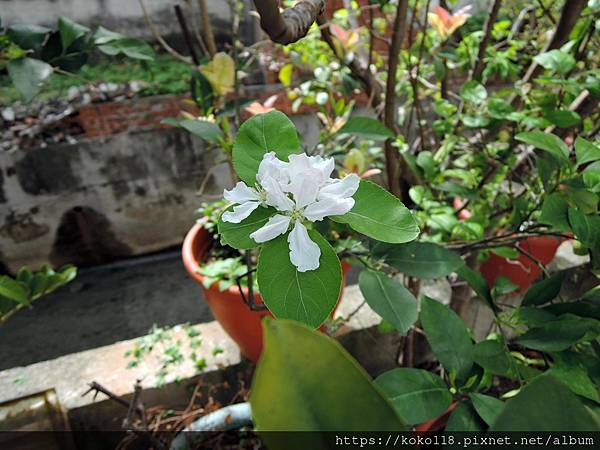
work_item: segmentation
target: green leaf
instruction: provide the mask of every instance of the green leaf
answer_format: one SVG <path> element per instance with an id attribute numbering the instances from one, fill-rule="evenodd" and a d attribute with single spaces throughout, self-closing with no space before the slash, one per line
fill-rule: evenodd
<path id="1" fill-rule="evenodd" d="M 373 249 L 375 256 L 383 257 L 387 263 L 391 265 L 407 275 L 419 278 L 440 278 L 455 272 L 459 269 L 464 266 L 464 262 L 458 254 L 436 244 L 423 242 L 413 242 L 408 244 L 398 245 L 390 245 L 378 244 Z"/>
<path id="2" fill-rule="evenodd" d="M 7 66 L 8 72 L 14 85 L 23 97 L 26 102 L 30 102 L 40 91 L 43 85 L 53 73 L 52 67 L 48 64 L 40 60 L 29 58 L 10 61 Z"/>
<path id="3" fill-rule="evenodd" d="M 562 161 L 568 161 L 569 157 L 569 151 L 567 146 L 563 140 L 553 134 L 540 131 L 532 131 L 530 132 L 523 132 L 516 135 L 515 139 L 533 146 L 540 149 L 548 152 Z"/>
<path id="4" fill-rule="evenodd" d="M 569 231 L 571 230 L 568 218 L 568 204 L 564 195 L 560 193 L 552 193 L 545 198 L 542 207 L 539 222 L 545 224 L 553 226 L 557 231 Z"/>
<path id="5" fill-rule="evenodd" d="M 359 276 L 359 286 L 362 293 L 370 307 L 385 320 L 391 324 L 404 335 L 412 326 L 418 318 L 417 301 L 410 291 L 407 290 L 402 284 L 383 273 L 370 270 L 363 270 Z"/>
<path id="6" fill-rule="evenodd" d="M 7 299 L 20 304 L 25 305 L 29 303 L 29 291 L 27 287 L 22 283 L 13 279 L 8 276 L 0 276 L 0 297 Z"/>
<path id="7" fill-rule="evenodd" d="M 291 85 L 294 65 L 290 63 L 286 64 L 280 69 L 278 77 L 281 82 L 284 86 L 288 87 Z"/>
<path id="8" fill-rule="evenodd" d="M 191 119 L 180 120 L 173 118 L 168 118 L 161 121 L 162 124 L 180 127 L 188 131 L 192 134 L 201 138 L 206 141 L 216 143 L 223 137 L 223 133 L 221 129 L 217 124 L 204 120 L 189 120 Z"/>
<path id="9" fill-rule="evenodd" d="M 355 116 L 349 118 L 347 122 L 342 127 L 338 132 L 338 134 L 351 134 L 365 139 L 378 140 L 382 140 L 394 138 L 395 134 L 380 121 L 369 117 Z"/>
<path id="10" fill-rule="evenodd" d="M 478 343 L 474 346 L 474 362 L 492 374 L 510 377 L 512 376 L 514 371 L 512 359 L 502 343 L 496 340 L 485 340 Z"/>
<path id="11" fill-rule="evenodd" d="M 480 297 L 493 309 L 498 309 L 494 302 L 488 284 L 481 273 L 470 268 L 465 264 L 456 271 L 458 276 L 465 280 L 475 293 Z"/>
<path id="12" fill-rule="evenodd" d="M 361 180 L 358 191 L 354 195 L 355 204 L 351 211 L 342 216 L 331 216 L 334 221 L 347 224 L 356 231 L 379 241 L 391 243 L 404 243 L 414 240 L 418 235 L 420 231 L 414 216 L 402 203 L 399 199 L 378 185 L 369 181 Z"/>
<path id="13" fill-rule="evenodd" d="M 255 248 L 260 245 L 248 236 L 265 225 L 269 219 L 276 213 L 276 209 L 260 207 L 254 211 L 244 220 L 240 223 L 223 222 L 222 215 L 219 217 L 218 228 L 222 243 L 237 249 L 242 250 Z M 232 206 L 226 210 L 230 211 L 234 208 Z"/>
<path id="14" fill-rule="evenodd" d="M 589 399 L 600 404 L 600 395 L 597 387 L 590 378 L 587 368 L 577 360 L 577 355 L 567 352 L 561 352 L 563 353 L 553 354 L 554 366 L 547 372 L 565 384 L 573 393 Z"/>
<path id="15" fill-rule="evenodd" d="M 433 352 L 444 367 L 450 374 L 454 374 L 458 380 L 465 380 L 468 376 L 473 365 L 473 344 L 466 327 L 456 313 L 436 300 L 425 297 L 421 300 L 421 308 L 420 319 L 424 332 Z"/>
<path id="16" fill-rule="evenodd" d="M 40 49 L 44 43 L 48 34 L 50 33 L 50 29 L 38 25 L 28 24 L 18 24 L 12 26 L 7 29 L 7 34 L 12 41 L 22 49 L 36 51 Z"/>
<path id="17" fill-rule="evenodd" d="M 437 417 L 444 413 L 452 401 L 452 396 L 443 380 L 438 376 L 425 370 L 410 368 L 397 368 L 384 373 L 377 378 L 375 382 L 391 401 L 400 416 L 409 425 L 419 424 Z"/>
<path id="18" fill-rule="evenodd" d="M 470 402 L 461 402 L 451 414 L 448 420 L 448 422 L 445 428 L 445 432 L 477 432 L 485 430 L 485 423 L 482 421 Z"/>
<path id="19" fill-rule="evenodd" d="M 262 437 L 267 447 L 273 450 L 300 450 L 329 448 L 326 438 L 315 431 L 402 431 L 408 429 L 398 416 L 391 404 L 358 363 L 343 349 L 339 343 L 323 334 L 291 321 L 265 319 L 263 323 L 265 347 L 253 378 L 250 400 L 255 425 L 258 430 L 267 432 Z M 286 433 L 267 433 L 271 431 L 308 431 L 312 433 L 300 433 L 291 441 Z"/>
<path id="20" fill-rule="evenodd" d="M 525 386 L 517 396 L 507 401 L 505 407 L 491 428 L 491 431 L 533 431 L 537 432 L 544 431 L 589 431 L 598 430 L 598 426 L 588 411 L 577 397 L 562 383 L 550 375 L 546 374 L 538 377 Z"/>
<path id="21" fill-rule="evenodd" d="M 63 50 L 65 53 L 69 47 L 78 39 L 82 37 L 91 30 L 83 25 L 78 24 L 74 22 L 68 18 L 61 16 L 58 20 L 58 29 L 60 32 L 61 41 Z"/>
<path id="22" fill-rule="evenodd" d="M 600 217 L 596 215 L 587 215 L 576 209 L 570 208 L 568 212 L 569 220 L 573 231 L 578 240 L 585 246 L 591 249 L 600 249 Z"/>
<path id="23" fill-rule="evenodd" d="M 565 272 L 560 272 L 548 278 L 533 285 L 526 293 L 523 300 L 522 305 L 526 306 L 537 305 L 541 305 L 550 301 L 557 297 L 560 292 L 565 275 Z"/>
<path id="24" fill-rule="evenodd" d="M 546 322 L 530 329 L 525 333 L 516 339 L 516 342 L 526 347 L 536 350 L 547 352 L 566 350 L 579 341 L 585 336 L 587 332 L 597 327 L 597 321 L 593 320 L 588 320 L 575 316 L 563 316 L 558 319 Z"/>
<path id="25" fill-rule="evenodd" d="M 575 59 L 569 54 L 557 49 L 555 49 L 548 52 L 535 56 L 534 61 L 546 69 L 556 72 L 562 75 L 564 75 L 570 71 L 575 65 Z"/>
<path id="26" fill-rule="evenodd" d="M 600 160 L 600 148 L 593 143 L 587 140 L 580 137 L 577 137 L 575 141 L 576 160 L 578 166 L 584 165 L 584 164 Z"/>
<path id="27" fill-rule="evenodd" d="M 319 326 L 328 318 L 338 301 L 341 288 L 342 279 L 340 262 L 335 252 L 328 242 L 317 231 L 309 230 L 309 236 L 321 249 L 320 264 L 316 270 L 298 272 L 290 260 L 287 235 L 279 237 L 264 244 L 258 261 L 257 277 L 260 291 L 265 304 L 275 317 L 295 320 L 315 328 Z"/>
<path id="28" fill-rule="evenodd" d="M 268 152 L 275 152 L 278 158 L 284 161 L 288 160 L 289 155 L 301 152 L 300 144 L 295 126 L 286 115 L 278 111 L 272 111 L 267 113 L 254 116 L 242 124 L 237 134 L 233 149 L 233 165 L 240 179 L 252 186 L 256 183 L 256 175 L 264 154 Z"/>
<path id="29" fill-rule="evenodd" d="M 568 110 L 555 110 L 546 112 L 543 116 L 550 122 L 555 125 L 561 128 L 569 128 L 579 124 L 581 121 L 581 117 L 576 112 Z"/>
<path id="30" fill-rule="evenodd" d="M 460 92 L 460 96 L 466 101 L 471 103 L 478 104 L 482 103 L 487 97 L 487 92 L 484 86 L 478 82 L 473 80 L 471 81 L 467 81 L 462 87 Z"/>
<path id="31" fill-rule="evenodd" d="M 128 57 L 133 59 L 145 61 L 154 61 L 155 53 L 151 46 L 142 40 L 134 38 L 124 37 L 120 39 L 111 41 L 107 44 L 99 45 L 98 49 L 107 55 L 114 56 L 119 54 L 123 54 Z"/>
<path id="32" fill-rule="evenodd" d="M 505 405 L 504 402 L 494 397 L 477 393 L 471 393 L 469 396 L 472 402 L 474 408 L 478 414 L 488 426 L 491 426 L 496 420 L 502 411 Z"/>

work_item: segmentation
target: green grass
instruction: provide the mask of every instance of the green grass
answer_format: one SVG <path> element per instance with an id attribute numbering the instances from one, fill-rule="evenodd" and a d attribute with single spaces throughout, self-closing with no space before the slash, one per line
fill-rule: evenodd
<path id="1" fill-rule="evenodd" d="M 149 84 L 140 91 L 141 95 L 175 94 L 188 92 L 189 88 L 189 80 L 192 67 L 168 55 L 163 54 L 156 57 L 154 61 L 147 62 L 124 59 L 118 60 L 102 57 L 93 63 L 87 64 L 74 76 L 54 74 L 41 92 L 33 101 L 42 101 L 66 96 L 70 87 L 99 82 L 122 84 L 132 81 L 140 81 Z M 21 99 L 18 93 L 7 76 L 0 76 L 0 104 L 4 105 L 11 104 Z"/>

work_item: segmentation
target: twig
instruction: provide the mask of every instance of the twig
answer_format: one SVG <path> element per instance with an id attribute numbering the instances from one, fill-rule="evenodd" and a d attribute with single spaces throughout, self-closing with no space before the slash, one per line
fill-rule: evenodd
<path id="1" fill-rule="evenodd" d="M 303 0 L 299 2 L 294 6 L 286 9 L 281 14 L 278 0 L 254 0 L 255 7 L 260 17 L 261 28 L 268 34 L 272 41 L 286 45 L 297 41 L 306 35 L 312 25 L 323 12 L 325 5 L 325 0 Z"/>
<path id="2" fill-rule="evenodd" d="M 208 52 L 211 58 L 212 59 L 217 52 L 213 31 L 205 0 L 198 0 L 198 3 L 201 16 L 204 38 Z"/>
<path id="3" fill-rule="evenodd" d="M 494 0 L 494 1 L 490 8 L 489 14 L 486 20 L 484 28 L 484 34 L 480 43 L 476 62 L 470 77 L 471 80 L 479 80 L 484 68 L 484 60 L 488 44 L 490 39 L 494 24 L 495 24 L 502 2 L 501 0 Z"/>
<path id="4" fill-rule="evenodd" d="M 196 65 L 199 65 L 199 59 L 194 46 L 183 14 L 180 5 L 175 5 L 174 8 L 176 15 L 178 21 L 187 47 L 190 53 L 191 58 Z"/>

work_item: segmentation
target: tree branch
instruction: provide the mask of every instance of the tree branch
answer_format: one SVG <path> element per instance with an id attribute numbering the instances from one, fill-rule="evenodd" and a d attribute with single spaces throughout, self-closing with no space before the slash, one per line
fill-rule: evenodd
<path id="1" fill-rule="evenodd" d="M 494 0 L 494 1 L 490 8 L 489 14 L 486 20 L 484 29 L 485 29 L 483 37 L 480 43 L 476 63 L 471 76 L 471 80 L 479 80 L 484 68 L 484 60 L 486 51 L 491 35 L 492 30 L 497 18 L 502 1 L 500 0 Z"/>
<path id="2" fill-rule="evenodd" d="M 254 0 L 255 7 L 260 17 L 260 23 L 261 27 L 268 35 L 272 41 L 285 45 L 292 43 L 297 41 L 306 35 L 311 26 L 324 11 L 326 0 L 303 0 L 292 7 L 280 12 L 278 0 Z"/>

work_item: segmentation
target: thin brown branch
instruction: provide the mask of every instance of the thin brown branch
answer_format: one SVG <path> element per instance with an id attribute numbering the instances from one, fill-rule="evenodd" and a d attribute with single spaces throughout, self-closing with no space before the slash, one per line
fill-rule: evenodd
<path id="1" fill-rule="evenodd" d="M 198 3 L 201 16 L 203 37 L 208 51 L 211 58 L 212 59 L 217 52 L 214 35 L 208 11 L 205 0 L 198 0 Z"/>
<path id="2" fill-rule="evenodd" d="M 479 80 L 484 68 L 484 60 L 488 44 L 491 37 L 492 30 L 497 18 L 502 2 L 501 0 L 494 0 L 490 8 L 489 15 L 487 16 L 484 28 L 485 31 L 479 46 L 476 62 L 470 78 L 475 80 Z"/>
<path id="3" fill-rule="evenodd" d="M 302 0 L 292 7 L 280 12 L 278 0 L 254 0 L 255 7 L 260 17 L 261 28 L 265 31 L 272 41 L 285 45 L 292 43 L 297 41 L 306 35 L 312 25 L 323 12 L 325 5 L 325 0 Z"/>

